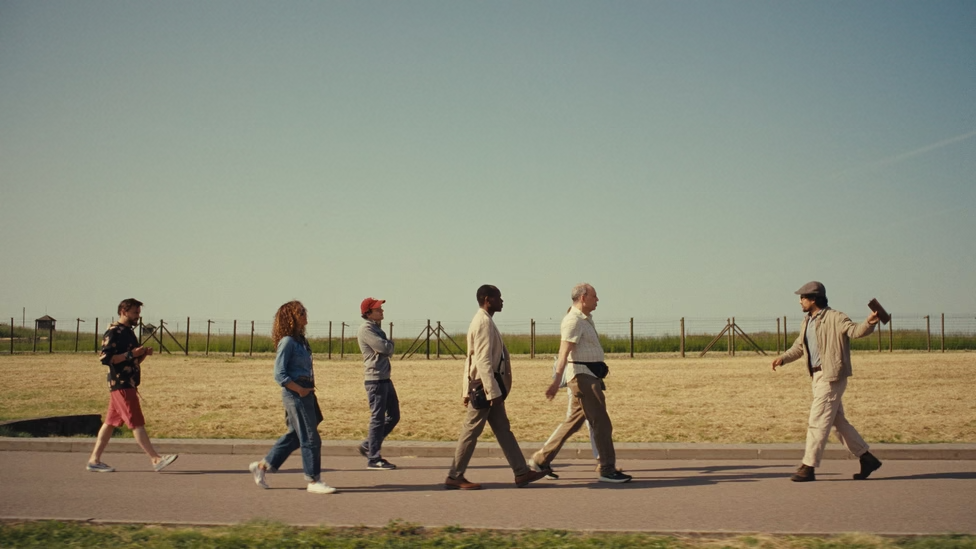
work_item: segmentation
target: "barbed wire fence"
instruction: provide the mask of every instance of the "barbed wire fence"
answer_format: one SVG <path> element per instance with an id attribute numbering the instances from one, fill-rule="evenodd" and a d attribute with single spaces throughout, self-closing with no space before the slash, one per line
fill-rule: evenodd
<path id="1" fill-rule="evenodd" d="M 667 353 L 682 356 L 701 356 L 705 353 L 751 353 L 760 354 L 779 353 L 790 347 L 798 336 L 802 315 L 780 317 L 692 317 L 676 319 L 595 319 L 605 352 L 630 357 L 655 353 Z M 275 352 L 271 337 L 272 322 L 229 319 L 192 319 L 188 317 L 170 320 L 142 318 L 137 332 L 141 341 L 163 353 L 177 354 L 249 356 Z M 871 336 L 852 341 L 852 350 L 888 352 L 908 350 L 934 352 L 976 350 L 976 314 L 893 314 L 890 324 L 879 325 Z M 56 321 L 47 316 L 31 321 L 22 320 L 19 327 L 14 317 L 0 324 L 0 354 L 73 352 L 96 353 L 100 351 L 102 335 L 116 317 L 80 317 L 66 321 Z M 443 321 L 428 319 L 406 319 L 383 323 L 383 328 L 396 343 L 398 359 L 414 346 L 411 356 L 434 358 L 457 356 L 458 350 L 466 352 L 467 320 Z M 559 320 L 530 320 L 496 319 L 496 323 L 512 355 L 544 356 L 557 354 L 559 346 Z M 363 320 L 357 319 L 310 322 L 307 328 L 308 339 L 315 355 L 329 359 L 359 358 L 357 331 Z"/>

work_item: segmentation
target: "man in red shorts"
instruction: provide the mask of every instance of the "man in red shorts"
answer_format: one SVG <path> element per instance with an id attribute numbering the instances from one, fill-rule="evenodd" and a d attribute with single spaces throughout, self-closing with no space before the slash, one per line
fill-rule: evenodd
<path id="1" fill-rule="evenodd" d="M 140 366 L 144 359 L 153 353 L 153 348 L 141 346 L 133 330 L 141 317 L 141 302 L 131 298 L 122 301 L 118 307 L 119 321 L 110 326 L 103 338 L 100 361 L 109 368 L 108 378 L 110 392 L 110 401 L 105 421 L 98 433 L 96 443 L 86 468 L 93 472 L 114 472 L 114 468 L 100 461 L 101 455 L 109 443 L 115 428 L 125 424 L 131 429 L 137 442 L 150 458 L 155 471 L 160 472 L 178 458 L 177 454 L 163 456 L 156 452 L 146 431 L 137 388 L 140 382 Z"/>

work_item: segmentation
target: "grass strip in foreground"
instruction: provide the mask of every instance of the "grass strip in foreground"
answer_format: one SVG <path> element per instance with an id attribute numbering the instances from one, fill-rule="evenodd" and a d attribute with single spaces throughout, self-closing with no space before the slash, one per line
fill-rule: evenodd
<path id="1" fill-rule="evenodd" d="M 613 548 L 647 547 L 656 548 L 717 548 L 722 547 L 752 549 L 889 548 L 922 549 L 976 549 L 976 535 L 955 535 L 910 537 L 886 537 L 864 534 L 847 534 L 827 537 L 752 535 L 722 537 L 710 536 L 668 536 L 633 533 L 590 533 L 549 530 L 500 531 L 464 529 L 458 527 L 426 528 L 395 520 L 383 528 L 301 528 L 274 522 L 250 522 L 228 527 L 183 527 L 140 525 L 110 525 L 49 521 L 0 523 L 0 548 L 38 547 L 112 548 L 121 547 L 164 548 L 276 548 L 283 547 L 374 548 L 431 548 L 460 547 L 474 549 L 515 548 L 527 549 L 544 548 Z"/>

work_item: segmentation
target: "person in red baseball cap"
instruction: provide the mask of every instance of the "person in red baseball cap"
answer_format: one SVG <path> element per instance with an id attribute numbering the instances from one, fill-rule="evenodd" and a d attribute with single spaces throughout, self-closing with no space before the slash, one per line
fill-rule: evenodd
<path id="1" fill-rule="evenodd" d="M 390 377 L 391 369 L 390 357 L 394 354 L 394 343 L 388 339 L 381 326 L 384 315 L 383 305 L 386 301 L 368 297 L 361 302 L 360 312 L 364 321 L 358 332 L 358 342 L 363 356 L 364 368 L 364 383 L 370 409 L 370 420 L 367 433 L 367 440 L 363 441 L 359 448 L 360 454 L 367 458 L 367 470 L 394 470 L 397 466 L 382 458 L 381 453 L 382 442 L 392 431 L 400 420 L 400 410 L 398 397 L 393 383 Z"/>

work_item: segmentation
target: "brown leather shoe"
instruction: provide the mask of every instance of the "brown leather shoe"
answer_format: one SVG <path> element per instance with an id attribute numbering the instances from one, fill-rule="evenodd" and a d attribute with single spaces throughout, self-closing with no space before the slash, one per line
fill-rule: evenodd
<path id="1" fill-rule="evenodd" d="M 796 482 L 808 482 L 816 480 L 815 475 L 815 468 L 801 464 L 796 473 L 790 477 L 790 480 Z"/>
<path id="2" fill-rule="evenodd" d="M 517 487 L 523 487 L 535 481 L 546 477 L 547 473 L 546 471 L 531 471 L 515 477 L 515 483 Z"/>
<path id="3" fill-rule="evenodd" d="M 444 487 L 447 489 L 474 490 L 480 489 L 482 485 L 468 481 L 463 475 L 458 478 L 454 479 L 448 476 L 445 481 Z"/>

